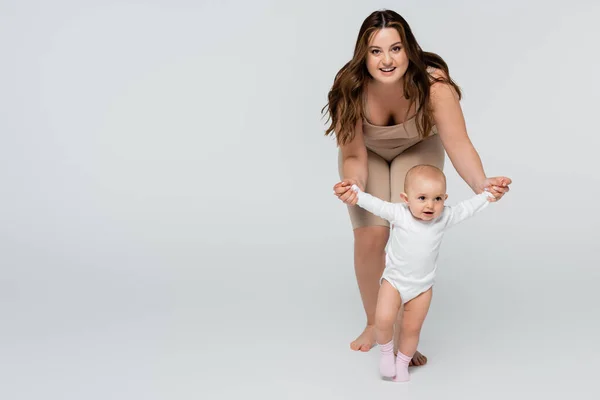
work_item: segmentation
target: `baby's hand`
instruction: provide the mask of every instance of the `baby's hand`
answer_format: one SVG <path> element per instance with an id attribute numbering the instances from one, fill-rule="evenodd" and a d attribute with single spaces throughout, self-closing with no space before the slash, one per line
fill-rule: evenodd
<path id="1" fill-rule="evenodd" d="M 486 178 L 482 186 L 487 189 L 492 193 L 494 197 L 489 199 L 491 201 L 498 201 L 510 190 L 509 186 L 512 182 L 511 178 L 501 176 L 497 177 Z"/>
<path id="2" fill-rule="evenodd" d="M 334 193 L 339 199 L 345 203 L 350 205 L 354 205 L 357 203 L 358 199 L 357 195 L 355 191 L 351 189 L 352 185 L 357 185 L 357 182 L 353 179 L 347 179 L 342 181 L 341 181 L 334 185 L 333 190 L 334 188 Z"/>
<path id="3" fill-rule="evenodd" d="M 486 189 L 485 187 L 484 192 L 487 196 L 487 201 L 490 202 L 494 202 L 498 199 L 495 198 L 497 197 L 493 195 L 487 187 Z"/>

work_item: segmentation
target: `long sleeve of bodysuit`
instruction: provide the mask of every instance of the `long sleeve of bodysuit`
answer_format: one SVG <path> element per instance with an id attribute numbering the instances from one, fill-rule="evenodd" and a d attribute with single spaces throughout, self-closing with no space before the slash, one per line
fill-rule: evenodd
<path id="1" fill-rule="evenodd" d="M 351 189 L 357 193 L 358 199 L 357 205 L 366 210 L 390 222 L 394 222 L 399 223 L 403 215 L 401 207 L 397 204 L 385 201 L 361 190 L 354 184 Z"/>
<path id="2" fill-rule="evenodd" d="M 489 203 L 488 197 L 494 197 L 491 193 L 484 191 L 484 192 L 464 201 L 452 206 L 447 206 L 445 212 L 448 213 L 446 227 L 448 228 L 461 222 L 473 216 L 487 207 Z"/>

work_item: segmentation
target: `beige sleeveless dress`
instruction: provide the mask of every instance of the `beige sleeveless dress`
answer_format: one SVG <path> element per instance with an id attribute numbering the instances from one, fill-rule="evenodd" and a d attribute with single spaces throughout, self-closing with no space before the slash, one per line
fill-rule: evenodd
<path id="1" fill-rule="evenodd" d="M 368 156 L 368 177 L 365 191 L 385 201 L 401 202 L 400 194 L 404 189 L 404 179 L 408 170 L 418 164 L 431 164 L 443 170 L 445 158 L 445 152 L 438 134 L 437 128 L 434 126 L 430 135 L 424 139 L 420 137 L 416 124 L 416 118 L 412 117 L 403 123 L 389 126 L 379 126 L 371 124 L 365 117 L 363 121 L 363 134 Z M 376 225 L 389 227 L 388 221 L 376 216 L 357 206 L 348 206 L 350 218 L 353 229 L 366 226 L 372 226 Z M 338 170 L 340 179 L 343 179 L 341 150 L 338 156 Z"/>

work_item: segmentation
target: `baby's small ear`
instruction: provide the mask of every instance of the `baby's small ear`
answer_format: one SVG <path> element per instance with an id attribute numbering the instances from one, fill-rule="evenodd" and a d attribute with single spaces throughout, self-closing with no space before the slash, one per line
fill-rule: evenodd
<path id="1" fill-rule="evenodd" d="M 448 194 L 445 194 L 445 200 L 449 199 L 448 198 Z"/>
<path id="2" fill-rule="evenodd" d="M 401 199 L 405 202 L 408 203 L 408 197 L 406 193 L 402 192 L 400 195 Z"/>

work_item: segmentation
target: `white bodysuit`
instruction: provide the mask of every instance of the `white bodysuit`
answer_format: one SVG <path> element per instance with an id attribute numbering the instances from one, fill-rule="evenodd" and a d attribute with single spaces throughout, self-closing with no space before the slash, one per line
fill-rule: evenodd
<path id="1" fill-rule="evenodd" d="M 385 269 L 381 278 L 387 280 L 400 294 L 403 304 L 413 299 L 433 286 L 435 279 L 440 246 L 446 229 L 461 222 L 487 207 L 488 203 L 487 196 L 494 197 L 488 192 L 484 192 L 469 199 L 452 206 L 445 206 L 440 216 L 430 221 L 422 221 L 413 216 L 406 203 L 393 203 L 384 201 L 361 190 L 354 184 L 352 188 L 358 195 L 358 205 L 364 209 L 391 222 L 390 240 L 386 248 Z"/>

